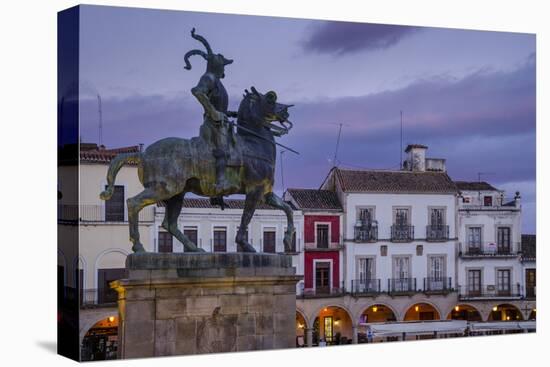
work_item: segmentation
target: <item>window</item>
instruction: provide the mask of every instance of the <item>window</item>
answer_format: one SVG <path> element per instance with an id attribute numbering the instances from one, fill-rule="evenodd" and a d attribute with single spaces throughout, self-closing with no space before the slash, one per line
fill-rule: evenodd
<path id="1" fill-rule="evenodd" d="M 120 185 L 115 185 L 113 194 L 110 200 L 105 201 L 105 221 L 112 222 L 124 222 L 124 186 Z M 107 189 L 108 185 L 104 187 Z"/>
<path id="2" fill-rule="evenodd" d="M 213 250 L 215 252 L 226 252 L 227 250 L 227 237 L 226 228 L 224 227 L 214 227 Z"/>
<path id="3" fill-rule="evenodd" d="M 493 204 L 493 197 L 491 196 L 484 196 L 483 200 L 484 204 L 484 206 L 492 206 Z"/>
<path id="4" fill-rule="evenodd" d="M 468 273 L 468 295 L 471 296 L 480 296 L 481 294 L 481 270 L 475 269 L 477 270 L 469 270 Z"/>
<path id="5" fill-rule="evenodd" d="M 508 227 L 498 227 L 497 230 L 497 249 L 498 253 L 505 254 L 509 254 L 511 249 L 510 246 L 510 228 Z"/>
<path id="6" fill-rule="evenodd" d="M 439 228 L 443 226 L 445 223 L 445 210 L 442 208 L 433 208 L 431 209 L 430 210 L 430 225 L 435 228 Z"/>
<path id="7" fill-rule="evenodd" d="M 526 297 L 530 298 L 534 298 L 536 295 L 536 269 L 526 269 Z"/>
<path id="8" fill-rule="evenodd" d="M 98 304 L 113 303 L 117 302 L 118 298 L 117 292 L 113 289 L 111 289 L 109 283 L 116 280 L 122 279 L 126 277 L 126 268 L 113 268 L 111 269 L 98 269 Z"/>
<path id="9" fill-rule="evenodd" d="M 328 248 L 329 246 L 329 225 L 327 224 L 317 224 L 316 228 L 317 236 L 317 248 Z"/>
<path id="10" fill-rule="evenodd" d="M 469 227 L 468 230 L 468 252 L 473 253 L 477 253 L 481 252 L 481 227 Z"/>
<path id="11" fill-rule="evenodd" d="M 158 252 L 161 253 L 169 253 L 173 252 L 173 239 L 172 235 L 168 232 L 167 232 L 162 231 L 158 233 Z"/>
<path id="12" fill-rule="evenodd" d="M 276 232 L 275 228 L 265 228 L 263 234 L 263 251 L 267 253 L 275 253 L 276 251 Z"/>
<path id="13" fill-rule="evenodd" d="M 445 276 L 445 260 L 444 256 L 432 256 L 429 258 L 430 264 L 430 268 L 429 270 L 430 278 L 435 281 L 442 281 Z"/>
<path id="14" fill-rule="evenodd" d="M 498 270 L 497 271 L 497 287 L 498 295 L 501 296 L 506 296 L 510 295 L 511 288 L 510 277 L 510 270 L 508 269 L 500 269 Z"/>
<path id="15" fill-rule="evenodd" d="M 188 239 L 197 246 L 199 246 L 198 239 L 198 231 L 197 227 L 184 227 L 184 235 L 187 236 Z"/>
<path id="16" fill-rule="evenodd" d="M 392 290 L 398 292 L 406 292 L 412 290 L 412 282 L 410 278 L 410 261 L 409 257 L 404 257 L 400 256 L 398 257 L 394 257 L 393 271 L 394 277 Z"/>
<path id="17" fill-rule="evenodd" d="M 330 316 L 326 316 L 328 317 L 324 317 L 324 327 L 325 341 L 328 342 L 332 342 L 333 338 L 333 318 Z"/>
<path id="18" fill-rule="evenodd" d="M 361 284 L 367 283 L 368 282 L 375 277 L 374 274 L 374 258 L 360 258 L 362 259 L 358 259 L 358 277 Z"/>
<path id="19" fill-rule="evenodd" d="M 396 208 L 394 211 L 394 222 L 395 226 L 400 227 L 405 227 L 409 225 L 410 221 L 409 208 Z"/>
<path id="20" fill-rule="evenodd" d="M 316 293 L 330 293 L 330 262 L 324 261 L 320 262 L 315 262 L 315 285 Z"/>
<path id="21" fill-rule="evenodd" d="M 373 208 L 360 208 L 358 212 L 358 218 L 361 222 L 363 225 L 367 226 L 371 225 L 372 221 L 374 220 L 374 216 L 373 212 L 374 212 Z"/>

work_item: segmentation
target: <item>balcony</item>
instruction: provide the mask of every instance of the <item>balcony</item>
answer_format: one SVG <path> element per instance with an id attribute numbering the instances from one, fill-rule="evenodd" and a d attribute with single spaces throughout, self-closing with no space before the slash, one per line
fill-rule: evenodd
<path id="1" fill-rule="evenodd" d="M 388 280 L 388 293 L 391 295 L 408 295 L 417 292 L 416 285 L 416 278 L 393 278 Z"/>
<path id="2" fill-rule="evenodd" d="M 381 293 L 381 279 L 363 279 L 361 280 L 351 280 L 351 289 L 350 293 L 354 296 L 359 296 L 363 295 L 364 296 L 375 295 Z"/>
<path id="3" fill-rule="evenodd" d="M 304 250 L 307 251 L 330 251 L 339 250 L 343 249 L 343 245 L 340 243 L 317 243 L 313 242 L 307 243 L 308 242 L 304 243 Z"/>
<path id="4" fill-rule="evenodd" d="M 391 228 L 391 241 L 394 242 L 409 242 L 413 241 L 414 237 L 414 226 L 408 225 L 392 225 Z"/>
<path id="5" fill-rule="evenodd" d="M 474 287 L 459 287 L 459 300 L 471 300 L 494 299 L 521 299 L 522 297 L 520 290 L 520 286 L 519 284 L 515 287 L 511 286 L 504 288 L 498 289 L 498 287 L 494 285 L 481 285 Z"/>
<path id="6" fill-rule="evenodd" d="M 452 291 L 452 277 L 440 277 L 438 278 L 428 277 L 424 278 L 424 282 L 423 287 L 424 293 L 431 294 L 446 294 Z"/>
<path id="7" fill-rule="evenodd" d="M 375 227 L 371 226 L 370 228 L 366 226 L 362 227 L 357 227 L 357 225 L 354 229 L 354 238 L 355 242 L 361 243 L 372 242 L 376 242 L 378 239 L 378 227 Z"/>
<path id="8" fill-rule="evenodd" d="M 447 225 L 428 225 L 426 228 L 426 240 L 435 242 L 442 241 L 447 241 L 449 238 L 449 226 Z"/>
<path id="9" fill-rule="evenodd" d="M 511 198 L 497 197 L 487 203 L 483 202 L 483 200 L 475 198 L 470 198 L 472 202 L 459 202 L 458 207 L 458 211 L 515 211 L 520 210 L 516 203 L 515 198 Z"/>
<path id="10" fill-rule="evenodd" d="M 302 298 L 322 298 L 339 297 L 345 295 L 345 288 L 343 282 L 342 282 L 339 287 L 327 287 L 305 288 L 303 283 L 301 283 L 300 286 L 299 296 Z"/>
<path id="11" fill-rule="evenodd" d="M 109 307 L 116 307 L 118 299 L 118 295 L 116 291 L 112 289 L 85 289 L 80 291 L 80 304 L 82 308 Z"/>
<path id="12" fill-rule="evenodd" d="M 470 243 L 466 244 L 460 243 L 459 246 L 459 257 L 464 258 L 510 258 L 517 257 L 521 252 L 519 251 L 520 247 L 519 243 L 500 244 L 490 243 Z"/>

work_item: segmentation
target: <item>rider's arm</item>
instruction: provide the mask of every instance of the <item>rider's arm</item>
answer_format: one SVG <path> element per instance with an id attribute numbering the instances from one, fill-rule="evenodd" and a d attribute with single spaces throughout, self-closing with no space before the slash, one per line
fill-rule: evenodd
<path id="1" fill-rule="evenodd" d="M 209 75 L 205 74 L 201 78 L 199 82 L 195 87 L 191 89 L 192 94 L 195 96 L 204 108 L 206 113 L 212 120 L 217 121 L 222 121 L 224 117 L 224 114 L 216 110 L 210 102 L 208 97 L 208 93 L 214 88 L 215 82 Z"/>

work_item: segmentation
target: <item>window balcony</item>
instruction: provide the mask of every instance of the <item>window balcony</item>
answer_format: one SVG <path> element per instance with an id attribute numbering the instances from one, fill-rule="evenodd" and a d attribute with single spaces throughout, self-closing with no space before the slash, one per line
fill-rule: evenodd
<path id="1" fill-rule="evenodd" d="M 306 242 L 305 244 L 304 242 L 304 250 L 307 251 L 330 251 L 339 250 L 343 249 L 343 245 L 340 243 L 321 243 L 309 242 L 311 243 Z"/>
<path id="2" fill-rule="evenodd" d="M 361 280 L 351 280 L 351 289 L 350 293 L 354 296 L 359 296 L 364 295 L 362 296 L 375 295 L 381 293 L 381 279 L 363 279 Z"/>
<path id="3" fill-rule="evenodd" d="M 390 295 L 408 295 L 417 292 L 416 283 L 416 278 L 393 278 L 388 280 L 388 291 Z"/>
<path id="4" fill-rule="evenodd" d="M 510 258 L 517 257 L 521 252 L 519 243 L 498 244 L 494 243 L 478 243 L 473 242 L 469 243 L 459 243 L 459 257 L 464 258 Z"/>
<path id="5" fill-rule="evenodd" d="M 448 293 L 452 291 L 452 277 L 440 277 L 436 278 L 432 277 L 424 278 L 424 283 L 423 285 L 424 293 L 433 294 L 444 294 Z"/>
<path id="6" fill-rule="evenodd" d="M 459 300 L 473 300 L 496 299 L 521 299 L 522 297 L 520 290 L 520 285 L 518 284 L 515 288 L 511 285 L 507 287 L 498 287 L 494 285 L 486 285 L 459 287 Z"/>
<path id="7" fill-rule="evenodd" d="M 82 308 L 109 307 L 117 307 L 118 296 L 117 292 L 113 289 L 84 289 L 80 291 L 80 304 Z"/>
<path id="8" fill-rule="evenodd" d="M 354 240 L 359 243 L 376 242 L 378 239 L 378 227 L 376 226 L 355 226 L 354 229 Z"/>
<path id="9" fill-rule="evenodd" d="M 447 241 L 449 238 L 449 226 L 447 225 L 428 225 L 426 228 L 426 237 L 427 241 L 431 241 L 435 242 L 440 241 Z"/>
<path id="10" fill-rule="evenodd" d="M 392 225 L 391 228 L 391 241 L 394 242 L 410 242 L 414 240 L 414 226 L 408 225 Z"/>
<path id="11" fill-rule="evenodd" d="M 340 287 L 325 287 L 305 288 L 303 283 L 300 284 L 300 290 L 298 296 L 302 298 L 323 298 L 340 297 L 346 294 L 345 289 L 343 282 L 341 282 Z"/>

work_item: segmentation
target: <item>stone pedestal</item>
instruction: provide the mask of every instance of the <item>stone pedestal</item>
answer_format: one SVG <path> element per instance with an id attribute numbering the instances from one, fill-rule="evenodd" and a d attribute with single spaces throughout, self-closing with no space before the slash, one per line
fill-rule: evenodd
<path id="1" fill-rule="evenodd" d="M 111 287 L 117 290 L 119 297 L 119 358 L 130 358 L 274 349 L 295 347 L 295 321 L 296 305 L 295 286 L 302 276 L 296 276 L 290 255 L 247 253 L 183 253 L 173 254 L 146 253 L 129 255 L 126 264 L 128 278 L 111 283 Z"/>

